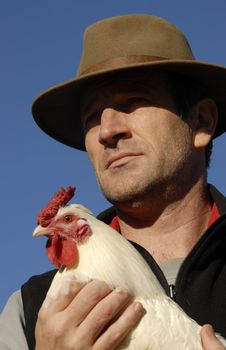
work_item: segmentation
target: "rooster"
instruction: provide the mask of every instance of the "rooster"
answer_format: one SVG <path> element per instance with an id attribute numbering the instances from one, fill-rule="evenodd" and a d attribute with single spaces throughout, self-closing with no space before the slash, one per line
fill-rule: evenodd
<path id="1" fill-rule="evenodd" d="M 130 291 L 136 300 L 141 302 L 146 312 L 137 326 L 117 349 L 138 350 L 142 349 L 151 350 L 202 350 L 200 335 L 201 326 L 187 316 L 181 308 L 166 295 L 162 287 L 146 262 L 133 246 L 121 235 L 113 229 L 93 216 L 91 212 L 83 206 L 75 204 L 66 205 L 74 194 L 74 187 L 68 187 L 57 192 L 44 209 L 41 210 L 37 217 L 38 225 L 33 234 L 35 236 L 47 236 L 46 252 L 49 259 L 59 269 L 54 278 L 47 294 L 47 298 L 56 298 L 68 285 L 69 280 L 88 281 L 95 279 L 103 280 L 113 288 L 119 287 Z M 226 340 L 218 336 L 225 346 Z"/>

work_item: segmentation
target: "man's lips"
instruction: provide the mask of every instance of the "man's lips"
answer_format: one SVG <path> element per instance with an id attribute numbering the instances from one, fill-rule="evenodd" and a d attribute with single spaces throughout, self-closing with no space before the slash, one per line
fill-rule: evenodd
<path id="1" fill-rule="evenodd" d="M 116 167 L 122 165 L 123 163 L 128 161 L 136 157 L 141 155 L 141 153 L 132 153 L 124 152 L 126 153 L 121 153 L 113 156 L 109 158 L 106 164 L 106 168 Z"/>

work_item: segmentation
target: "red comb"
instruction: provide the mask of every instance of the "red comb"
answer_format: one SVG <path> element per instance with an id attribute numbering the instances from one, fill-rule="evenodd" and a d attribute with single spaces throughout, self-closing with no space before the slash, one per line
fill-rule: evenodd
<path id="1" fill-rule="evenodd" d="M 40 226 L 44 227 L 48 226 L 52 219 L 57 213 L 60 207 L 65 206 L 70 200 L 73 196 L 75 191 L 75 187 L 68 186 L 66 189 L 62 188 L 58 191 L 42 210 L 38 213 L 37 218 L 37 224 L 42 225 Z"/>

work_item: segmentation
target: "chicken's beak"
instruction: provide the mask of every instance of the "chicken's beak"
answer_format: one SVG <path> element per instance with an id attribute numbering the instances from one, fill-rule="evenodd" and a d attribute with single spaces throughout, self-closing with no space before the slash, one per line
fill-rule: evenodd
<path id="1" fill-rule="evenodd" d="M 34 231 L 33 232 L 33 237 L 46 236 L 50 236 L 52 235 L 52 231 L 54 231 L 49 227 L 43 227 L 39 225 L 38 225 Z"/>

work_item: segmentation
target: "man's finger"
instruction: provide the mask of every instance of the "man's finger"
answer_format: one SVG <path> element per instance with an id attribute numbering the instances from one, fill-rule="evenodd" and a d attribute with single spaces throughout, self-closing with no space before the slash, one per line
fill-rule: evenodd
<path id="1" fill-rule="evenodd" d="M 110 293 L 97 304 L 87 316 L 84 321 L 79 325 L 79 331 L 82 338 L 83 334 L 87 334 L 87 329 L 89 330 L 88 334 L 89 340 L 90 338 L 90 343 L 93 343 L 105 327 L 121 314 L 124 311 L 128 304 L 132 300 L 132 296 L 126 291 L 117 289 Z"/>
<path id="2" fill-rule="evenodd" d="M 72 301 L 65 311 L 67 315 L 67 319 L 71 321 L 76 326 L 80 325 L 94 307 L 103 299 L 110 293 L 112 292 L 112 289 L 105 283 L 101 281 L 97 280 L 93 280 L 85 285 L 79 292 L 76 296 Z"/>
<path id="3" fill-rule="evenodd" d="M 94 345 L 95 350 L 115 349 L 132 329 L 136 326 L 138 322 L 144 314 L 144 309 L 141 304 L 137 302 L 133 302 L 133 303 L 129 305 L 120 317 L 98 338 Z"/>
<path id="4" fill-rule="evenodd" d="M 78 282 L 74 280 L 67 284 L 66 288 L 62 289 L 62 291 L 58 293 L 57 294 L 56 298 L 47 295 L 42 305 L 42 309 L 44 312 L 47 308 L 49 312 L 57 312 L 62 311 L 67 308 L 70 303 L 72 302 L 75 297 L 86 284 L 87 283 Z"/>
<path id="5" fill-rule="evenodd" d="M 203 350 L 224 350 L 226 349 L 218 339 L 215 334 L 213 329 L 211 325 L 204 325 L 201 330 L 200 335 L 201 333 L 201 338 L 202 342 Z"/>

